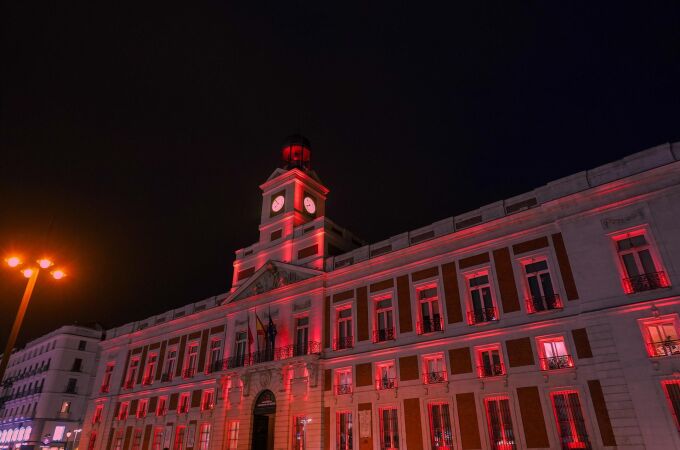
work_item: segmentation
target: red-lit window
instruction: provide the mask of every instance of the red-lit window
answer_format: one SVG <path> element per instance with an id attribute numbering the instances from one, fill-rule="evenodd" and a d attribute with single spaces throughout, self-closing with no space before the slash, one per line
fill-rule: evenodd
<path id="1" fill-rule="evenodd" d="M 433 403 L 429 404 L 430 434 L 432 446 L 432 450 L 449 450 L 453 449 L 453 434 L 451 426 L 449 407 L 448 403 L 442 402 L 444 403 Z"/>
<path id="2" fill-rule="evenodd" d="M 642 321 L 643 336 L 646 341 L 647 350 L 650 357 L 662 357 L 680 354 L 680 342 L 678 339 L 678 317 L 675 315 L 661 317 L 657 319 L 650 319 Z"/>
<path id="3" fill-rule="evenodd" d="M 206 373 L 210 373 L 222 370 L 221 369 L 221 353 L 222 341 L 219 339 L 212 339 L 210 342 L 210 348 L 209 359 L 206 368 Z"/>
<path id="4" fill-rule="evenodd" d="M 399 449 L 398 417 L 396 408 L 379 408 L 379 415 L 380 437 L 380 450 L 388 450 Z"/>
<path id="5" fill-rule="evenodd" d="M 591 448 L 588 438 L 587 432 L 578 394 L 576 391 L 559 391 L 551 394 L 553 409 L 560 438 L 561 448 L 565 450 L 570 449 L 589 449 Z"/>
<path id="6" fill-rule="evenodd" d="M 337 333 L 334 348 L 334 350 L 339 350 L 352 348 L 354 343 L 353 340 L 353 332 L 352 311 L 351 307 L 344 307 L 336 311 Z"/>
<path id="7" fill-rule="evenodd" d="M 198 350 L 199 346 L 198 343 L 190 343 L 188 347 L 188 354 L 187 361 L 184 368 L 184 377 L 189 378 L 193 377 L 196 373 L 197 362 L 198 358 Z"/>
<path id="8" fill-rule="evenodd" d="M 618 255 L 621 271 L 624 277 L 623 279 L 624 291 L 629 294 L 639 292 L 670 286 L 666 273 L 662 269 L 658 255 L 649 242 L 649 238 L 645 230 L 637 230 L 626 234 L 614 237 L 616 248 Z"/>
<path id="9" fill-rule="evenodd" d="M 114 436 L 113 446 L 113 450 L 122 450 L 123 444 L 123 431 L 122 429 L 118 431 L 117 431 L 115 435 Z"/>
<path id="10" fill-rule="evenodd" d="M 308 418 L 305 416 L 295 416 L 293 420 L 293 435 L 292 446 L 293 450 L 306 450 L 306 426 L 308 422 Z"/>
<path id="11" fill-rule="evenodd" d="M 189 413 L 190 397 L 189 393 L 181 393 L 179 397 L 178 408 L 177 412 L 181 414 L 182 413 Z"/>
<path id="12" fill-rule="evenodd" d="M 206 410 L 210 410 L 214 408 L 215 404 L 215 395 L 214 390 L 210 389 L 211 390 L 204 390 L 202 394 L 201 405 L 201 409 L 205 411 Z"/>
<path id="13" fill-rule="evenodd" d="M 156 413 L 157 416 L 163 416 L 166 414 L 167 410 L 167 397 L 163 396 L 158 398 Z"/>
<path id="14" fill-rule="evenodd" d="M 478 371 L 478 375 L 480 378 L 497 376 L 505 374 L 505 369 L 499 344 L 490 346 L 480 347 L 476 349 Z"/>
<path id="15" fill-rule="evenodd" d="M 337 369 L 335 372 L 335 391 L 337 395 L 352 394 L 352 367 L 347 368 Z"/>
<path id="16" fill-rule="evenodd" d="M 680 432 L 680 380 L 673 380 L 671 381 L 666 381 L 662 382 L 671 413 L 672 413 L 676 426 Z"/>
<path id="17" fill-rule="evenodd" d="M 379 363 L 376 366 L 376 389 L 381 390 L 389 389 L 393 389 L 397 387 L 396 378 L 396 374 L 394 361 Z"/>
<path id="18" fill-rule="evenodd" d="M 305 355 L 309 353 L 309 319 L 308 315 L 303 317 L 299 317 L 295 319 L 295 341 L 294 356 L 298 356 Z"/>
<path id="19" fill-rule="evenodd" d="M 139 358 L 133 358 L 130 362 L 128 369 L 127 374 L 126 380 L 124 386 L 127 389 L 132 389 L 134 386 L 137 373 L 139 369 Z"/>
<path id="20" fill-rule="evenodd" d="M 228 446 L 228 450 L 237 450 L 238 443 L 239 425 L 239 421 L 230 421 L 228 425 L 228 441 L 227 439 Z"/>
<path id="21" fill-rule="evenodd" d="M 201 424 L 199 434 L 199 450 L 208 450 L 209 448 L 210 439 L 211 425 L 207 423 L 203 423 L 205 424 Z"/>
<path id="22" fill-rule="evenodd" d="M 165 367 L 161 379 L 162 382 L 170 381 L 173 379 L 176 368 L 177 354 L 177 347 L 172 347 L 168 349 L 167 357 L 165 363 Z"/>
<path id="23" fill-rule="evenodd" d="M 120 420 L 126 420 L 128 416 L 129 410 L 129 402 L 123 402 L 120 404 L 118 418 Z"/>
<path id="24" fill-rule="evenodd" d="M 146 365 L 143 380 L 143 385 L 148 385 L 152 384 L 154 375 L 155 374 L 158 356 L 154 353 L 149 355 Z"/>
<path id="25" fill-rule="evenodd" d="M 337 450 L 353 450 L 353 434 L 352 413 L 347 411 L 336 413 L 337 420 L 336 423 L 336 434 L 337 432 L 336 447 Z"/>
<path id="26" fill-rule="evenodd" d="M 511 415 L 510 411 L 509 400 L 507 396 L 493 396 L 485 399 L 485 405 L 489 435 L 492 450 L 515 450 L 516 446 Z"/>
<path id="27" fill-rule="evenodd" d="M 101 393 L 108 393 L 110 389 L 110 384 L 112 375 L 115 365 L 115 363 L 111 362 L 106 365 L 106 367 L 100 390 Z"/>
<path id="28" fill-rule="evenodd" d="M 146 417 L 148 406 L 148 399 L 140 399 L 138 403 L 136 414 L 137 418 L 142 418 Z"/>
<path id="29" fill-rule="evenodd" d="M 544 370 L 554 370 L 574 367 L 573 357 L 568 352 L 564 338 L 561 336 L 556 336 L 554 337 L 542 337 L 537 339 L 537 345 L 539 353 L 541 369 Z"/>
<path id="30" fill-rule="evenodd" d="M 134 429 L 133 434 L 132 445 L 131 450 L 140 450 L 141 448 L 142 436 L 142 430 L 140 429 Z"/>
<path id="31" fill-rule="evenodd" d="M 547 259 L 543 258 L 532 258 L 522 262 L 523 270 L 525 274 L 525 289 L 527 293 L 526 304 L 527 312 L 531 314 L 533 313 L 557 309 L 561 309 L 563 306 L 560 297 L 555 292 L 553 283 L 548 265 Z"/>
<path id="32" fill-rule="evenodd" d="M 490 322 L 498 320 L 498 316 L 493 297 L 493 292 L 490 280 L 490 275 L 488 271 L 473 273 L 466 277 L 466 281 L 468 290 L 468 323 L 471 325 Z"/>
<path id="33" fill-rule="evenodd" d="M 162 448 L 163 434 L 163 428 L 159 427 L 156 427 L 154 431 L 151 450 L 161 450 Z"/>
<path id="34" fill-rule="evenodd" d="M 173 446 L 173 450 L 184 450 L 184 446 L 186 431 L 186 427 L 184 426 L 177 426 L 175 434 L 174 444 Z"/>
<path id="35" fill-rule="evenodd" d="M 447 379 L 447 373 L 445 360 L 443 354 L 436 354 L 432 355 L 427 355 L 423 357 L 424 370 L 423 375 L 423 382 L 427 384 L 444 383 Z"/>
<path id="36" fill-rule="evenodd" d="M 374 342 L 382 342 L 395 339 L 394 318 L 393 300 L 391 295 L 385 295 L 387 296 L 376 297 L 374 300 L 375 311 L 374 332 Z"/>
<path id="37" fill-rule="evenodd" d="M 91 431 L 90 437 L 88 443 L 87 450 L 94 450 L 95 445 L 96 441 L 97 433 L 93 431 L 92 433 Z"/>
<path id="38" fill-rule="evenodd" d="M 246 331 L 236 332 L 235 341 L 234 357 L 230 367 L 242 367 L 245 363 L 245 359 L 247 351 L 247 335 Z"/>
<path id="39" fill-rule="evenodd" d="M 417 296 L 419 307 L 420 319 L 418 323 L 417 330 L 418 334 L 423 334 L 440 331 L 443 331 L 443 323 L 440 306 L 438 292 L 436 283 L 417 288 Z"/>
<path id="40" fill-rule="evenodd" d="M 105 407 L 101 404 L 97 404 L 99 405 L 96 405 L 95 410 L 93 414 L 92 422 L 93 424 L 100 423 L 103 411 L 103 407 Z"/>

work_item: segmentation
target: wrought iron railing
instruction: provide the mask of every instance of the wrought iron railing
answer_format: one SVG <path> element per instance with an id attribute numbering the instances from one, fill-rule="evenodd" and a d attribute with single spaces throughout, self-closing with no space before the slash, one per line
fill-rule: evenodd
<path id="1" fill-rule="evenodd" d="M 349 349 L 353 348 L 354 344 L 354 341 L 353 336 L 349 336 L 345 337 L 339 338 L 334 339 L 333 348 L 333 350 L 337 351 L 338 350 Z"/>
<path id="2" fill-rule="evenodd" d="M 384 342 L 390 340 L 395 340 L 395 330 L 392 326 L 392 328 L 374 330 L 373 337 L 373 342 L 375 343 L 380 342 Z"/>
<path id="3" fill-rule="evenodd" d="M 666 275 L 662 270 L 658 272 L 647 273 L 627 278 L 623 280 L 626 293 L 634 293 L 657 289 L 671 286 Z"/>
<path id="4" fill-rule="evenodd" d="M 311 341 L 304 345 L 299 345 L 295 344 L 271 349 L 267 349 L 242 355 L 233 356 L 222 360 L 220 366 L 220 370 L 226 370 L 268 362 L 283 360 L 295 357 L 321 353 L 321 343 L 317 341 Z"/>
<path id="5" fill-rule="evenodd" d="M 337 384 L 335 387 L 335 391 L 337 395 L 341 395 L 350 394 L 352 393 L 352 384 Z"/>
<path id="6" fill-rule="evenodd" d="M 196 374 L 196 368 L 190 367 L 192 368 L 186 368 L 183 372 L 183 377 L 186 378 L 193 378 Z"/>
<path id="7" fill-rule="evenodd" d="M 168 382 L 172 380 L 173 378 L 173 374 L 170 372 L 166 372 L 161 375 L 161 382 Z"/>
<path id="8" fill-rule="evenodd" d="M 376 380 L 376 389 L 378 390 L 382 390 L 393 389 L 397 387 L 396 380 L 396 378 L 388 378 L 384 377 Z"/>
<path id="9" fill-rule="evenodd" d="M 680 354 L 680 340 L 674 339 L 668 339 L 658 342 L 652 342 L 648 343 L 648 347 L 650 356 L 655 357 L 662 357 L 667 356 L 676 355 Z"/>
<path id="10" fill-rule="evenodd" d="M 123 388 L 126 389 L 132 389 L 134 386 L 134 380 L 130 379 L 126 381 L 125 382 Z"/>
<path id="11" fill-rule="evenodd" d="M 471 325 L 499 320 L 498 319 L 497 311 L 495 307 L 489 307 L 487 308 L 475 309 L 468 312 L 468 323 Z"/>
<path id="12" fill-rule="evenodd" d="M 417 334 L 424 334 L 434 332 L 444 332 L 443 323 L 443 319 L 439 316 L 432 318 L 425 318 L 421 321 L 417 323 Z"/>
<path id="13" fill-rule="evenodd" d="M 149 375 L 150 376 L 145 376 L 142 381 L 142 384 L 146 386 L 151 385 L 153 381 L 153 377 Z"/>
<path id="14" fill-rule="evenodd" d="M 560 356 L 555 356 L 543 358 L 540 359 L 541 369 L 544 370 L 552 370 L 568 368 L 574 367 L 573 358 L 569 355 L 558 355 Z"/>
<path id="15" fill-rule="evenodd" d="M 424 384 L 432 384 L 443 383 L 447 381 L 446 375 L 446 371 L 441 371 L 437 372 L 425 372 L 423 375 L 423 380 Z"/>
<path id="16" fill-rule="evenodd" d="M 478 374 L 480 378 L 499 376 L 505 374 L 505 368 L 503 363 L 496 363 L 494 364 L 483 364 L 478 366 Z"/>
<path id="17" fill-rule="evenodd" d="M 530 298 L 526 299 L 527 312 L 531 314 L 539 312 L 551 310 L 562 309 L 563 305 L 562 301 L 559 295 L 555 294 L 547 296 L 534 296 Z"/>

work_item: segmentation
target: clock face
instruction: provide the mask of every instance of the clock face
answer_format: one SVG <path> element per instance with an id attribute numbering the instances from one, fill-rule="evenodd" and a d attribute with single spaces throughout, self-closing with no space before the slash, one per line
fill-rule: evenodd
<path id="1" fill-rule="evenodd" d="M 306 211 L 310 214 L 314 214 L 316 211 L 316 205 L 314 200 L 310 197 L 305 197 L 303 201 L 303 204 Z"/>
<path id="2" fill-rule="evenodd" d="M 275 212 L 279 212 L 283 208 L 285 201 L 285 199 L 283 195 L 277 195 L 273 200 L 271 206 L 272 211 Z"/>

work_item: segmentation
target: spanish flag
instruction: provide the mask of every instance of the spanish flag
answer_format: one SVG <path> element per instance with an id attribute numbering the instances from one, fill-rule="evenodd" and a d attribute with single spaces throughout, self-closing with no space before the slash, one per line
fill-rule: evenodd
<path id="1" fill-rule="evenodd" d="M 255 310 L 256 327 L 257 341 L 258 352 L 260 349 L 260 339 L 261 337 L 263 341 L 266 339 L 266 331 L 263 323 L 260 319 Z"/>

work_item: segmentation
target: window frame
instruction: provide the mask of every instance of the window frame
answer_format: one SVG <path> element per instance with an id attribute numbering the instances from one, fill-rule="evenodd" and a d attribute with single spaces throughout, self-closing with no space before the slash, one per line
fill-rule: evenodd
<path id="1" fill-rule="evenodd" d="M 354 412 L 350 409 L 340 409 L 336 411 L 336 422 L 335 426 L 336 446 L 336 450 L 353 450 L 355 437 L 353 432 L 354 424 Z M 342 432 L 343 430 L 341 426 L 341 416 L 345 416 L 349 414 L 349 420 L 346 424 L 344 431 L 344 435 L 349 437 L 349 442 L 345 441 L 345 445 L 343 447 L 341 440 Z"/>
<path id="2" fill-rule="evenodd" d="M 477 374 L 478 378 L 492 378 L 507 375 L 507 371 L 504 354 L 500 343 L 494 343 L 485 345 L 475 346 L 474 349 L 475 361 L 477 364 Z M 490 351 L 498 351 L 500 372 L 498 374 L 492 357 L 490 362 L 492 366 L 493 375 L 486 375 L 486 370 L 483 358 L 483 353 Z"/>
<path id="3" fill-rule="evenodd" d="M 375 376 L 374 381 L 376 390 L 380 390 L 395 389 L 398 387 L 398 377 L 396 361 L 394 360 L 387 360 L 385 361 L 378 362 L 374 364 L 375 370 Z M 382 369 L 390 366 L 394 376 L 388 377 L 382 377 Z"/>
<path id="4" fill-rule="evenodd" d="M 433 278 L 415 283 L 413 285 L 413 290 L 417 315 L 417 323 L 416 330 L 419 335 L 445 331 L 444 308 L 440 285 L 438 277 Z M 435 293 L 434 297 L 422 299 L 420 297 L 421 293 L 434 288 Z M 428 311 L 430 315 L 427 322 L 423 314 L 423 304 L 428 303 Z M 432 303 L 437 302 L 438 313 L 435 316 Z"/>
<path id="5" fill-rule="evenodd" d="M 680 355 L 680 318 L 677 313 L 673 313 L 655 317 L 638 319 L 638 323 L 646 350 L 648 357 L 653 358 L 661 358 Z M 650 331 L 650 327 L 669 323 L 672 325 L 675 332 L 676 339 L 672 339 L 667 335 L 663 341 L 654 341 Z M 663 350 L 661 355 L 659 349 Z"/>
<path id="6" fill-rule="evenodd" d="M 500 321 L 500 310 L 498 306 L 498 294 L 496 290 L 495 274 L 492 268 L 491 264 L 487 263 L 461 272 L 462 279 L 465 292 L 465 300 L 468 326 L 481 326 Z M 469 285 L 471 280 L 482 276 L 486 276 L 492 306 L 485 306 L 485 300 L 483 295 L 480 295 L 480 299 L 482 310 L 478 313 L 474 308 L 473 290 L 480 290 L 486 285 L 477 286 L 473 287 Z M 478 321 L 478 316 L 483 318 Z M 492 309 L 492 311 L 487 310 Z"/>
<path id="7" fill-rule="evenodd" d="M 179 394 L 177 408 L 177 414 L 187 414 L 191 408 L 190 401 L 191 403 L 190 396 L 190 392 L 181 392 Z"/>
<path id="8" fill-rule="evenodd" d="M 570 350 L 571 345 L 568 341 L 566 336 L 562 334 L 551 334 L 553 335 L 540 336 L 536 337 L 536 345 L 539 358 L 540 367 L 542 371 L 551 371 L 567 369 L 573 369 L 575 366 L 574 358 Z M 554 342 L 562 342 L 565 351 L 565 355 L 556 355 L 549 357 L 546 354 L 545 344 L 551 343 Z M 553 358 L 553 361 L 548 360 Z"/>
<path id="9" fill-rule="evenodd" d="M 628 295 L 641 293 L 660 288 L 672 287 L 664 264 L 660 254 L 658 246 L 649 226 L 645 224 L 609 233 L 608 235 L 618 271 L 623 292 Z M 656 272 L 653 273 L 659 274 L 659 286 L 647 289 L 635 290 L 630 280 L 636 276 L 631 276 L 628 272 L 625 265 L 622 254 L 634 253 L 634 260 L 639 273 L 637 277 L 643 277 L 649 274 L 645 270 L 639 258 L 639 251 L 634 250 L 636 247 L 621 251 L 618 247 L 618 243 L 623 240 L 632 238 L 643 235 L 646 241 L 644 249 L 648 250 Z M 641 267 L 644 271 L 639 271 Z"/>
<path id="10" fill-rule="evenodd" d="M 422 372 L 423 384 L 431 384 L 446 383 L 448 380 L 448 366 L 444 352 L 438 352 L 424 355 L 421 358 L 423 370 Z M 438 361 L 441 366 L 439 371 L 429 371 L 429 363 L 433 361 Z"/>
<path id="11" fill-rule="evenodd" d="M 350 394 L 353 392 L 353 385 L 354 379 L 353 370 L 353 366 L 345 367 L 334 369 L 333 375 L 334 387 L 334 391 L 335 395 L 339 395 Z M 340 383 L 340 379 L 343 374 L 349 374 L 349 383 Z"/>
<path id="12" fill-rule="evenodd" d="M 453 411 L 451 402 L 447 399 L 433 399 L 427 401 L 427 417 L 429 429 L 429 437 L 431 448 L 434 450 L 451 450 L 455 448 L 456 439 L 453 421 Z M 434 425 L 434 407 L 445 408 L 446 410 L 446 417 L 439 417 L 442 425 L 441 430 L 442 440 L 445 445 L 436 445 L 437 440 Z M 448 432 L 449 437 L 448 442 L 446 436 Z M 445 419 L 447 423 L 444 423 Z"/>
<path id="13" fill-rule="evenodd" d="M 400 411 L 398 405 L 390 404 L 379 405 L 377 409 L 378 419 L 377 421 L 379 430 L 377 434 L 378 440 L 378 450 L 397 449 L 402 448 L 401 443 L 402 437 L 400 427 L 401 429 L 400 418 Z M 395 425 L 390 431 L 390 443 L 393 446 L 386 447 L 382 445 L 385 443 L 385 430 L 383 412 L 386 410 L 390 410 L 394 411 L 394 418 L 391 419 L 391 423 Z M 394 445 L 396 441 L 396 447 Z"/>
<path id="14" fill-rule="evenodd" d="M 334 317 L 335 317 L 333 333 L 333 350 L 338 351 L 350 349 L 354 347 L 355 325 L 355 309 L 350 301 L 334 306 Z M 350 330 L 349 334 L 344 337 L 340 337 L 340 324 L 350 322 L 349 330 Z M 340 314 L 347 310 L 351 311 L 349 317 L 340 318 Z"/>
<path id="15" fill-rule="evenodd" d="M 388 289 L 371 295 L 370 300 L 370 306 L 372 310 L 372 318 L 371 322 L 373 331 L 373 343 L 382 343 L 397 340 L 397 334 L 396 326 L 397 320 L 397 311 L 395 305 L 395 300 L 394 289 Z M 379 327 L 379 314 L 387 311 L 391 311 L 391 327 L 387 327 L 382 330 Z M 390 300 L 390 306 L 385 308 L 379 308 L 378 303 L 389 298 Z"/>
<path id="16" fill-rule="evenodd" d="M 485 417 L 487 422 L 487 431 L 490 445 L 492 450 L 516 450 L 518 446 L 518 438 L 515 429 L 515 425 L 516 421 L 513 412 L 513 403 L 509 393 L 499 393 L 485 396 L 483 401 Z M 508 409 L 509 429 L 501 412 L 498 417 L 499 424 L 501 428 L 499 432 L 503 437 L 503 442 L 499 443 L 494 443 L 494 430 L 490 413 L 489 403 L 493 401 L 498 402 L 501 409 L 500 401 L 508 401 Z M 508 428 L 512 437 L 512 442 L 506 442 L 508 438 Z"/>

